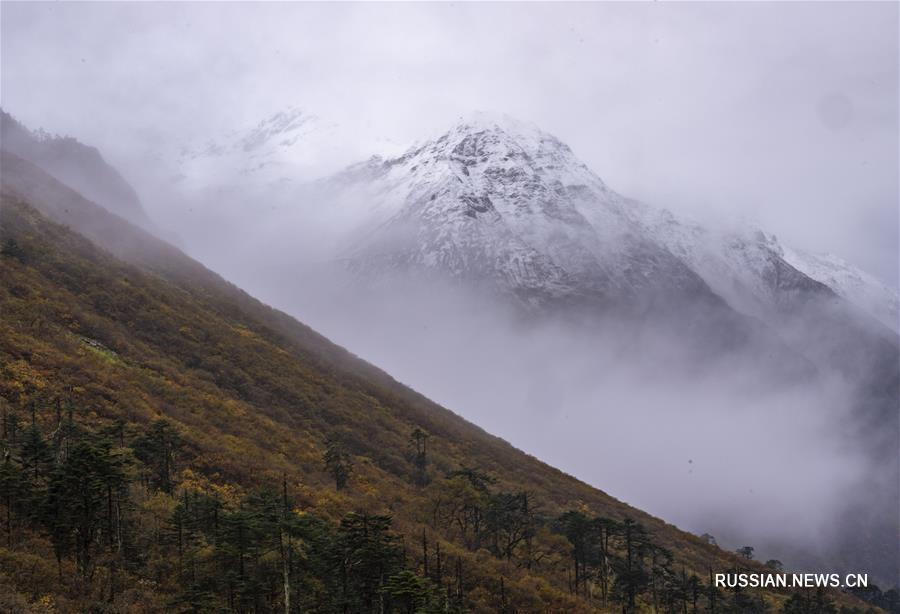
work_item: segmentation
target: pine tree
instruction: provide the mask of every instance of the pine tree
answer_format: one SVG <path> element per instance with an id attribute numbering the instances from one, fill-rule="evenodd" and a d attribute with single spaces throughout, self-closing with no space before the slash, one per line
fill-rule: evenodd
<path id="1" fill-rule="evenodd" d="M 650 581 L 650 576 L 646 568 L 644 559 L 650 547 L 649 537 L 646 531 L 639 523 L 626 518 L 621 525 L 619 537 L 624 551 L 624 557 L 617 564 L 616 577 L 614 589 L 623 599 L 627 612 L 635 612 L 637 596 L 644 592 Z"/>
<path id="2" fill-rule="evenodd" d="M 77 570 L 85 578 L 92 573 L 93 557 L 100 532 L 106 530 L 112 533 L 116 521 L 110 516 L 115 513 L 111 505 L 111 492 L 123 493 L 127 482 L 121 460 L 113 455 L 108 444 L 94 444 L 84 441 L 80 441 L 73 445 L 66 460 L 51 473 L 42 518 L 50 534 L 58 561 L 69 552 L 74 552 Z"/>
<path id="3" fill-rule="evenodd" d="M 174 477 L 177 459 L 182 445 L 180 433 L 167 420 L 161 419 L 153 423 L 146 433 L 137 438 L 132 444 L 135 457 L 142 461 L 149 470 L 149 478 L 150 486 L 164 492 L 171 493 L 174 485 Z"/>
<path id="4" fill-rule="evenodd" d="M 576 595 L 586 591 L 582 591 L 582 587 L 586 586 L 589 562 L 596 542 L 597 536 L 594 530 L 594 524 L 582 511 L 570 510 L 561 515 L 557 521 L 557 530 L 564 535 L 573 546 L 572 554 L 574 565 L 573 591 Z"/>
<path id="5" fill-rule="evenodd" d="M 29 498 L 28 484 L 20 467 L 12 461 L 10 452 L 6 450 L 3 455 L 4 459 L 0 467 L 0 498 L 3 502 L 5 509 L 5 520 L 7 540 L 7 547 L 11 548 L 13 544 L 13 516 L 19 514 L 24 503 Z"/>
<path id="6" fill-rule="evenodd" d="M 326 468 L 334 480 L 337 489 L 342 490 L 346 485 L 352 470 L 352 461 L 350 456 L 344 449 L 340 442 L 333 440 L 329 440 L 323 459 Z"/>
<path id="7" fill-rule="evenodd" d="M 46 477 L 52 465 L 53 455 L 50 446 L 44 438 L 36 424 L 32 424 L 25 431 L 20 451 L 21 460 L 24 471 L 36 482 Z"/>
<path id="8" fill-rule="evenodd" d="M 342 520 L 338 532 L 336 555 L 336 564 L 341 582 L 341 600 L 344 611 L 372 613 L 383 611 L 383 589 L 387 578 L 402 570 L 403 555 L 398 536 L 390 530 L 392 521 L 390 516 L 351 513 Z"/>
<path id="9" fill-rule="evenodd" d="M 416 484 L 420 486 L 424 486 L 428 484 L 429 480 L 427 472 L 427 466 L 428 462 L 427 455 L 427 444 L 429 437 L 428 433 L 417 427 L 412 432 L 410 438 L 410 442 L 413 448 L 413 463 L 415 470 Z"/>

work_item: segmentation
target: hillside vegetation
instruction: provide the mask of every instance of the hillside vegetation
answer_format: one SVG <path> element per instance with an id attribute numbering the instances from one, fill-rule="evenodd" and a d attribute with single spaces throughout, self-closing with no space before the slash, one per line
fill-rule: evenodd
<path id="1" fill-rule="evenodd" d="M 422 397 L 294 320 L 259 303 L 176 250 L 86 200 L 26 162 L 4 154 L 0 270 L 0 395 L 2 422 L 0 481 L 0 611 L 121 612 L 584 612 L 588 611 L 753 612 L 787 607 L 790 612 L 864 611 L 862 603 L 846 595 L 717 591 L 709 587 L 710 572 L 763 567 L 668 525 L 536 460 Z"/>

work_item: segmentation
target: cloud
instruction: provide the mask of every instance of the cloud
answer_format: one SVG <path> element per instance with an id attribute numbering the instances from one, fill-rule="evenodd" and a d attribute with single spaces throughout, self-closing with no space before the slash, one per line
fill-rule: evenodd
<path id="1" fill-rule="evenodd" d="M 273 304 L 292 309 L 315 328 L 440 403 L 543 460 L 594 485 L 616 497 L 697 534 L 712 532 L 725 548 L 754 544 L 759 554 L 820 570 L 839 565 L 832 549 L 851 492 L 865 513 L 876 515 L 893 508 L 872 493 L 888 492 L 884 460 L 869 458 L 870 435 L 849 434 L 846 424 L 853 420 L 854 392 L 840 377 L 825 373 L 799 382 L 777 381 L 766 367 L 768 359 L 748 351 L 733 356 L 718 356 L 700 368 L 685 355 L 684 340 L 648 322 L 640 334 L 616 318 L 590 330 L 561 321 L 518 321 L 504 306 L 455 286 L 384 279 L 366 287 L 336 271 L 284 265 L 286 270 L 246 271 L 245 281 L 266 289 Z M 859 487 L 867 478 L 879 482 L 865 491 Z"/>
<path id="2" fill-rule="evenodd" d="M 344 159 L 351 161 L 430 134 L 472 109 L 502 110 L 535 122 L 563 139 L 614 188 L 628 195 L 701 215 L 725 212 L 749 216 L 797 247 L 838 253 L 897 286 L 898 262 L 898 6 L 891 3 L 713 4 L 420 4 L 4 3 L 2 30 L 2 104 L 30 125 L 77 136 L 102 148 L 136 180 L 148 164 L 147 151 L 253 124 L 269 113 L 295 103 L 340 124 Z"/>

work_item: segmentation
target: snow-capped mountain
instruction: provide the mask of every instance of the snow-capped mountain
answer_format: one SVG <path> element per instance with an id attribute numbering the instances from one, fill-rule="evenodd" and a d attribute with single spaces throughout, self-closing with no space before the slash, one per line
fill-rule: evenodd
<path id="1" fill-rule="evenodd" d="M 533 306 L 560 299 L 581 301 L 600 298 L 606 302 L 628 303 L 643 297 L 719 297 L 739 313 L 767 321 L 812 296 L 828 300 L 841 296 L 896 331 L 897 294 L 873 278 L 838 261 L 814 258 L 782 246 L 774 236 L 754 228 L 714 230 L 615 193 L 560 140 L 533 125 L 500 115 L 477 114 L 460 120 L 446 132 L 394 158 L 377 157 L 351 167 L 328 181 L 346 203 L 361 203 L 367 220 L 347 254 L 350 267 L 368 274 L 397 270 L 429 272 L 461 280 L 489 280 L 503 293 L 511 294 Z"/>
<path id="2" fill-rule="evenodd" d="M 234 183 L 246 187 L 271 187 L 293 182 L 303 178 L 309 168 L 315 166 L 323 157 L 327 157 L 335 126 L 297 107 L 291 107 L 267 117 L 254 125 L 231 130 L 222 136 L 182 145 L 173 157 L 176 162 L 175 180 L 184 188 L 189 190 Z"/>
<path id="3" fill-rule="evenodd" d="M 367 205 L 369 233 L 349 253 L 350 265 L 368 272 L 401 267 L 431 270 L 458 279 L 494 280 L 500 290 L 514 295 L 534 306 L 549 300 L 600 297 L 616 301 L 662 290 L 693 294 L 710 292 L 703 280 L 659 242 L 647 237 L 631 202 L 611 190 L 559 140 L 533 126 L 507 117 L 478 114 L 455 125 L 450 131 L 393 159 L 375 158 L 346 170 L 330 182 Z"/>

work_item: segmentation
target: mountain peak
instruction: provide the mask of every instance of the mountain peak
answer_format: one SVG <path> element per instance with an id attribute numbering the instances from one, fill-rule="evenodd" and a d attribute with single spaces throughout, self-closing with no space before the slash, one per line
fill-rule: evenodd
<path id="1" fill-rule="evenodd" d="M 483 132 L 501 132 L 511 136 L 529 136 L 546 134 L 535 124 L 518 119 L 506 113 L 477 110 L 458 117 L 450 132 L 470 133 Z"/>
<path id="2" fill-rule="evenodd" d="M 527 154 L 532 157 L 546 155 L 555 152 L 571 155 L 571 150 L 558 138 L 542 130 L 534 123 L 520 120 L 504 113 L 476 111 L 459 117 L 451 127 L 432 142 L 450 149 L 457 155 L 488 154 Z"/>
<path id="3" fill-rule="evenodd" d="M 376 161 L 375 167 L 369 166 L 369 170 L 389 172 L 400 182 L 408 181 L 421 185 L 449 179 L 477 192 L 483 192 L 502 183 L 519 193 L 532 192 L 537 182 L 552 190 L 561 185 L 591 185 L 603 192 L 607 190 L 600 179 L 586 167 L 560 139 L 542 130 L 533 123 L 522 121 L 505 114 L 478 111 L 460 117 L 446 130 L 427 140 L 413 144 L 402 156 Z"/>

